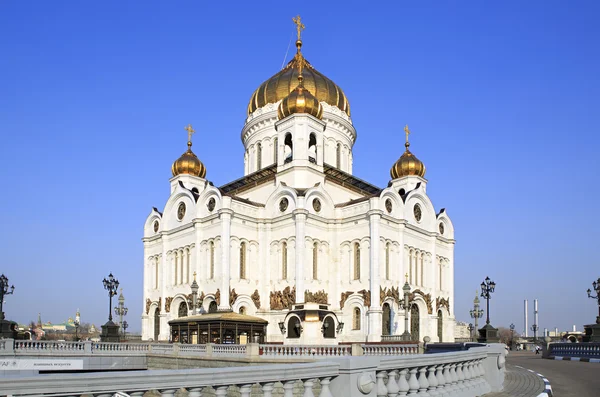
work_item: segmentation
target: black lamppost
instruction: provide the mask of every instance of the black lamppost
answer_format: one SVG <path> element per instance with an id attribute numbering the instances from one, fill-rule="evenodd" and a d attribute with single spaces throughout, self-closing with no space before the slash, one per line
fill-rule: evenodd
<path id="1" fill-rule="evenodd" d="M 123 321 L 122 326 L 123 330 L 124 338 L 126 338 L 126 330 L 128 327 L 128 325 L 127 321 Z"/>
<path id="2" fill-rule="evenodd" d="M 108 277 L 103 280 L 104 288 L 108 291 L 109 299 L 109 321 L 102 326 L 101 340 L 108 342 L 119 342 L 119 325 L 113 323 L 112 318 L 112 297 L 116 295 L 119 285 L 119 281 L 110 273 Z"/>
<path id="3" fill-rule="evenodd" d="M 533 324 L 530 329 L 534 332 L 534 337 L 533 339 L 535 343 L 537 340 L 537 332 L 539 328 L 537 324 Z"/>
<path id="4" fill-rule="evenodd" d="M 481 284 L 481 295 L 486 301 L 486 313 L 486 325 L 479 330 L 480 337 L 477 341 L 484 343 L 495 343 L 499 342 L 498 334 L 498 330 L 490 324 L 490 319 L 489 300 L 491 299 L 491 295 L 495 290 L 495 282 L 486 277 L 484 281 Z"/>
<path id="5" fill-rule="evenodd" d="M 490 324 L 489 309 L 489 301 L 491 297 L 491 293 L 493 293 L 495 289 L 495 282 L 491 281 L 489 277 L 485 277 L 487 278 L 481 283 L 481 289 L 482 291 L 480 296 L 487 300 L 486 301 L 487 313 L 486 324 Z"/>
<path id="6" fill-rule="evenodd" d="M 473 341 L 473 330 L 476 329 L 474 325 L 471 323 L 469 323 L 467 329 L 468 327 L 470 338 L 469 336 L 470 341 Z"/>
<path id="7" fill-rule="evenodd" d="M 600 278 L 592 283 L 596 296 L 591 295 L 592 291 L 589 289 L 587 290 L 587 294 L 589 298 L 596 299 L 598 304 L 598 316 L 596 320 L 596 324 L 600 324 Z"/>
<path id="8" fill-rule="evenodd" d="M 3 304 L 5 295 L 9 295 L 14 293 L 14 285 L 9 288 L 9 284 L 8 279 L 3 273 L 0 277 L 0 320 L 4 320 L 5 319 L 5 315 L 3 311 Z"/>
<path id="9" fill-rule="evenodd" d="M 511 339 L 510 346 L 511 350 L 512 350 L 514 342 L 514 331 L 515 327 L 514 323 L 511 323 L 509 327 L 511 331 Z"/>

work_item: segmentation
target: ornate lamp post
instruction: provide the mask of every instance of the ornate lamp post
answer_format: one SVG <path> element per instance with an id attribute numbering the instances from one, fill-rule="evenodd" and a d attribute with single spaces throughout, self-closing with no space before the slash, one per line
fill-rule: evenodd
<path id="1" fill-rule="evenodd" d="M 5 320 L 5 315 L 3 311 L 3 307 L 4 297 L 14 293 L 14 285 L 9 287 L 8 279 L 3 273 L 0 277 L 0 338 L 10 338 L 14 339 L 16 336 L 15 330 L 11 329 L 12 322 Z"/>
<path id="2" fill-rule="evenodd" d="M 533 324 L 530 329 L 534 332 L 534 334 L 533 341 L 536 342 L 537 340 L 537 332 L 539 328 L 537 324 Z"/>
<path id="3" fill-rule="evenodd" d="M 495 282 L 488 277 L 481 283 L 481 295 L 486 301 L 486 325 L 479 330 L 480 335 L 479 342 L 486 343 L 495 343 L 499 342 L 498 334 L 498 330 L 491 325 L 490 321 L 489 300 L 491 299 L 491 295 L 495 290 Z"/>
<path id="4" fill-rule="evenodd" d="M 596 296 L 591 295 L 592 291 L 589 289 L 587 290 L 587 294 L 589 298 L 596 299 L 598 304 L 598 315 L 596 319 L 596 324 L 587 326 L 584 326 L 589 329 L 587 330 L 591 329 L 591 333 L 590 342 L 600 342 L 600 277 L 598 280 L 593 282 L 592 285 Z"/>
<path id="5" fill-rule="evenodd" d="M 473 341 L 473 330 L 477 328 L 471 323 L 469 323 L 468 327 L 467 327 L 469 331 L 469 337 L 470 341 Z"/>
<path id="6" fill-rule="evenodd" d="M 480 309 L 480 302 L 477 290 L 476 293 L 473 303 L 474 303 L 474 308 L 470 311 L 470 315 L 474 320 L 474 329 L 478 329 L 478 319 L 482 317 L 485 311 Z"/>
<path id="7" fill-rule="evenodd" d="M 408 282 L 408 274 L 405 275 L 406 279 L 405 283 L 403 287 L 404 298 L 403 302 L 403 306 L 405 313 L 405 330 L 401 337 L 402 341 L 409 341 L 412 339 L 411 335 L 409 331 L 409 312 L 410 304 L 409 300 L 410 294 L 410 290 L 411 288 Z"/>
<path id="8" fill-rule="evenodd" d="M 3 273 L 0 277 L 0 320 L 4 320 L 5 319 L 5 315 L 3 311 L 3 304 L 5 295 L 9 295 L 14 293 L 14 285 L 9 288 L 9 284 L 8 279 Z"/>
<path id="9" fill-rule="evenodd" d="M 80 313 L 78 308 L 75 318 L 74 323 L 76 334 L 75 341 L 79 341 L 78 334 L 78 329 L 80 325 Z"/>
<path id="10" fill-rule="evenodd" d="M 108 277 L 103 280 L 104 288 L 108 291 L 109 299 L 109 321 L 102 326 L 101 340 L 108 342 L 119 342 L 119 325 L 113 323 L 112 318 L 112 297 L 116 295 L 119 284 L 119 281 L 110 273 Z"/>
<path id="11" fill-rule="evenodd" d="M 128 324 L 127 321 L 123 321 L 122 325 L 124 338 L 126 338 L 126 329 L 128 328 Z"/>
<path id="12" fill-rule="evenodd" d="M 120 294 L 118 300 L 118 304 L 119 305 L 114 308 L 115 314 L 119 316 L 119 326 L 122 327 L 123 325 L 123 317 L 128 314 L 128 309 L 124 304 L 125 299 L 122 292 L 123 289 L 121 287 Z"/>
<path id="13" fill-rule="evenodd" d="M 193 274 L 194 280 L 193 278 L 193 283 L 191 284 L 192 296 L 192 301 L 193 315 L 197 315 L 197 306 L 198 304 L 197 299 L 199 287 L 196 281 L 196 272 L 194 272 Z"/>
<path id="14" fill-rule="evenodd" d="M 510 347 L 512 351 L 514 340 L 514 331 L 515 327 L 514 323 L 511 323 L 509 327 L 511 331 L 511 334 Z"/>

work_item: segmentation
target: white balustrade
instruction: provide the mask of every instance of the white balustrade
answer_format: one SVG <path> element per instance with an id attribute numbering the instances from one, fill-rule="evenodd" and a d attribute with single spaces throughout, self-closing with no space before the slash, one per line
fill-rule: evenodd
<path id="1" fill-rule="evenodd" d="M 261 358 L 275 358 L 294 357 L 317 358 L 324 358 L 350 356 L 352 351 L 351 346 L 347 345 L 334 345 L 330 346 L 316 345 L 278 345 L 260 344 Z"/>
<path id="2" fill-rule="evenodd" d="M 361 346 L 363 350 L 363 355 L 374 356 L 402 355 L 413 354 L 419 354 L 419 348 L 418 344 L 379 344 L 375 345 L 363 344 Z"/>
<path id="3" fill-rule="evenodd" d="M 213 356 L 246 356 L 246 345 L 226 344 L 214 344 L 212 350 Z"/>

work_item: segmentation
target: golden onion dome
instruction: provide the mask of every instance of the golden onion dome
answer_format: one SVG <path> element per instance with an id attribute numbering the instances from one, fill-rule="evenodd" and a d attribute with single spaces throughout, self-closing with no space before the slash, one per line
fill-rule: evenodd
<path id="1" fill-rule="evenodd" d="M 409 148 L 410 144 L 408 140 L 408 136 L 410 132 L 407 125 L 405 128 L 406 136 L 405 151 L 399 159 L 395 162 L 390 171 L 391 178 L 395 179 L 407 176 L 415 176 L 424 177 L 426 168 L 423 162 L 418 159 L 410 152 Z"/>
<path id="2" fill-rule="evenodd" d="M 303 75 L 299 75 L 298 78 L 299 83 L 295 89 L 287 96 L 282 100 L 278 108 L 278 119 L 281 120 L 291 115 L 291 114 L 302 113 L 309 114 L 319 119 L 322 119 L 323 112 L 323 108 L 321 104 L 314 95 L 303 86 Z"/>
<path id="3" fill-rule="evenodd" d="M 276 103 L 285 98 L 297 88 L 298 75 L 302 74 L 304 79 L 303 82 L 305 90 L 309 90 L 318 102 L 324 102 L 330 105 L 335 106 L 350 116 L 350 107 L 348 99 L 340 87 L 331 80 L 319 72 L 301 55 L 300 50 L 303 42 L 299 39 L 296 43 L 298 51 L 294 58 L 280 71 L 260 85 L 256 91 L 252 94 L 248 107 L 248 115 L 270 103 Z"/>
<path id="4" fill-rule="evenodd" d="M 188 133 L 188 140 L 187 144 L 188 148 L 186 152 L 181 155 L 172 165 L 172 175 L 175 176 L 185 174 L 196 176 L 203 178 L 206 176 L 206 167 L 191 150 L 192 144 L 191 139 L 191 135 L 195 132 L 190 124 L 185 128 Z"/>

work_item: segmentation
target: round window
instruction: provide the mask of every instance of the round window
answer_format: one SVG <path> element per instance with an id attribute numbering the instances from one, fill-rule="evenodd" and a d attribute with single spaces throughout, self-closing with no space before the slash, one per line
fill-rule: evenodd
<path id="1" fill-rule="evenodd" d="M 177 212 L 177 218 L 178 220 L 182 220 L 184 218 L 186 211 L 186 206 L 183 202 L 179 204 Z"/>
<path id="2" fill-rule="evenodd" d="M 439 230 L 440 234 L 444 235 L 442 234 L 444 234 L 445 227 L 444 229 L 444 225 L 445 224 L 441 223 L 439 225 Z"/>
<path id="3" fill-rule="evenodd" d="M 414 216 L 417 222 L 420 222 L 422 218 L 422 210 L 419 204 L 415 204 L 415 205 L 413 208 L 413 210 Z"/>
<path id="4" fill-rule="evenodd" d="M 316 212 L 320 212 L 321 208 L 321 203 L 319 199 L 317 198 L 316 197 L 313 201 L 313 208 Z"/>
<path id="5" fill-rule="evenodd" d="M 216 202 L 214 197 L 211 197 L 208 202 L 207 205 L 208 210 L 211 212 L 215 209 Z"/>
<path id="6" fill-rule="evenodd" d="M 155 233 L 158 232 L 159 227 L 159 223 L 156 219 L 156 221 L 154 221 L 153 228 Z"/>
<path id="7" fill-rule="evenodd" d="M 388 213 L 391 213 L 393 208 L 393 204 L 391 200 L 391 199 L 387 198 L 385 202 L 385 207 Z"/>
<path id="8" fill-rule="evenodd" d="M 279 203 L 279 208 L 281 212 L 285 212 L 287 210 L 289 203 L 288 199 L 284 197 L 284 199 L 283 197 Z"/>

